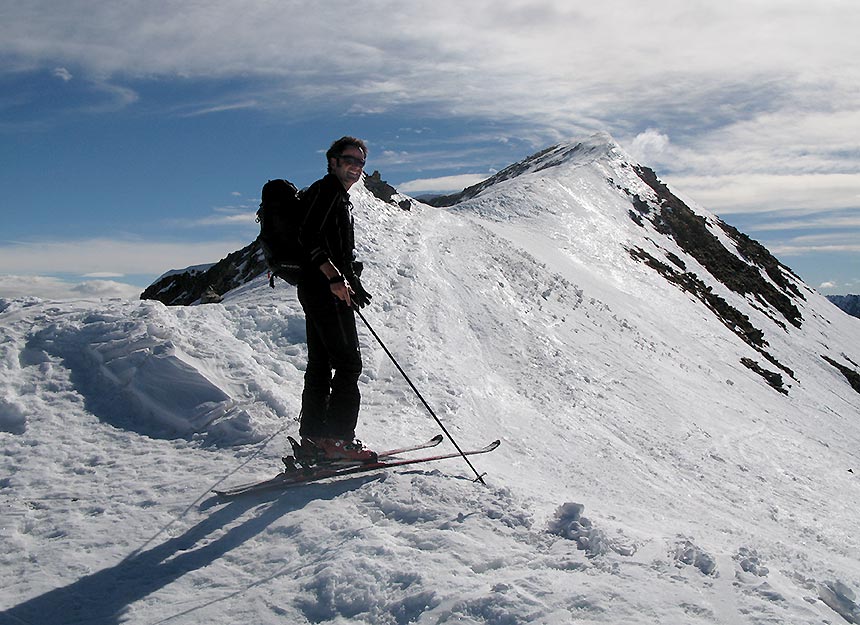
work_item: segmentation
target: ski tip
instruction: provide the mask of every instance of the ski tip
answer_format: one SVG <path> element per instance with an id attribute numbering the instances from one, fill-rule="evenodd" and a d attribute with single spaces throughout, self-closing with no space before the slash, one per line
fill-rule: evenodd
<path id="1" fill-rule="evenodd" d="M 444 438 L 442 434 L 438 434 L 432 438 L 430 442 L 435 443 L 433 444 L 438 444 L 442 442 Z"/>
<path id="2" fill-rule="evenodd" d="M 487 448 L 489 450 L 493 450 L 499 447 L 501 443 L 501 439 L 497 439 L 488 445 Z"/>

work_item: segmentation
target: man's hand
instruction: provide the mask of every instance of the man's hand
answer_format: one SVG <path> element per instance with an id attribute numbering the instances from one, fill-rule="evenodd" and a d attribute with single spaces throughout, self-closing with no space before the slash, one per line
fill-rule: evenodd
<path id="1" fill-rule="evenodd" d="M 352 302 L 351 296 L 352 292 L 349 284 L 336 266 L 329 260 L 318 267 L 329 282 L 331 292 L 338 299 L 344 302 L 351 308 Z"/>
<path id="2" fill-rule="evenodd" d="M 352 307 L 352 290 L 347 281 L 343 277 L 338 281 L 334 281 L 330 283 L 330 290 L 337 298 L 345 303 L 348 307 Z"/>

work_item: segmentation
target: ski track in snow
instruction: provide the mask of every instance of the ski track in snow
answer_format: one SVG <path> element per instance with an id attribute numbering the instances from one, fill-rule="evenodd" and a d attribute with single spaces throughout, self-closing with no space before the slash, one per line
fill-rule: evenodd
<path id="1" fill-rule="evenodd" d="M 605 177 L 635 185 L 611 158 L 503 183 L 455 209 L 439 210 L 416 204 L 410 213 L 382 204 L 361 190 L 354 195 L 366 284 L 375 297 L 365 314 L 463 448 L 502 438 L 502 447 L 473 461 L 488 474 L 486 487 L 473 483 L 466 465 L 457 459 L 222 502 L 207 492 L 214 487 L 273 475 L 289 434 L 295 434 L 305 355 L 303 318 L 291 286 L 269 289 L 263 276 L 228 295 L 223 304 L 171 309 L 154 302 L 49 302 L 36 299 L 0 300 L 0 440 L 3 449 L 0 477 L 0 624 L 220 623 L 496 623 L 860 623 L 856 478 L 860 397 L 819 358 L 827 342 L 858 363 L 858 323 L 809 291 L 802 330 L 783 330 L 735 294 L 724 294 L 766 330 L 771 350 L 797 373 L 788 397 L 777 393 L 738 361 L 754 353 L 698 302 L 628 256 L 623 242 L 649 245 Z M 360 437 L 376 449 L 426 438 L 438 429 L 378 345 L 359 323 L 365 363 Z"/>

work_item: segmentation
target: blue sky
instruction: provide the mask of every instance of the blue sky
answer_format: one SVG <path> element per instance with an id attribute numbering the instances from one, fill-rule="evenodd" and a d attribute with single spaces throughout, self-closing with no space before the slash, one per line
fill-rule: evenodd
<path id="1" fill-rule="evenodd" d="M 860 6 L 835 0 L 767 0 L 709 3 L 680 0 L 579 2 L 570 0 L 512 1 L 365 2 L 272 0 L 27 1 L 0 0 L 0 181 L 3 225 L 0 237 L 0 296 L 132 296 L 166 270 L 217 260 L 251 241 L 257 233 L 253 218 L 261 183 L 271 177 L 287 177 L 302 186 L 321 176 L 325 166 L 322 154 L 332 139 L 348 133 L 366 138 L 371 149 L 368 167 L 406 193 L 457 190 L 554 143 L 605 129 L 640 162 L 654 168 L 663 180 L 765 245 L 822 293 L 860 293 L 860 37 Z"/>

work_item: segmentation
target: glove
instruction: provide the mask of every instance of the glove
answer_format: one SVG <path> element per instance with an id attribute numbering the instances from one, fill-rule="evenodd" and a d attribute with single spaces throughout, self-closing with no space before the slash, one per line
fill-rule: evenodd
<path id="1" fill-rule="evenodd" d="M 351 299 L 359 309 L 368 305 L 373 297 L 364 289 L 358 277 L 355 275 L 347 279 L 352 291 Z"/>

